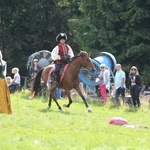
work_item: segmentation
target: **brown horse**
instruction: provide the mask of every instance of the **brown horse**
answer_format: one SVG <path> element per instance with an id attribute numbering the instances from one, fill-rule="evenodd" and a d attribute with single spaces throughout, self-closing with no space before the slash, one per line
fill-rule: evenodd
<path id="1" fill-rule="evenodd" d="M 64 89 L 67 97 L 68 97 L 69 101 L 69 103 L 64 105 L 64 107 L 68 107 L 71 105 L 72 101 L 70 94 L 70 90 L 71 90 L 74 88 L 78 93 L 82 99 L 83 100 L 88 112 L 92 112 L 92 111 L 88 105 L 86 101 L 84 96 L 83 95 L 79 86 L 80 82 L 78 75 L 81 67 L 87 68 L 88 70 L 93 71 L 95 70 L 93 63 L 92 63 L 90 58 L 88 54 L 84 51 L 79 51 L 81 52 L 77 55 L 79 56 L 74 57 L 70 63 L 68 64 L 68 68 L 67 68 L 63 78 L 61 82 L 57 87 L 60 88 Z M 32 93 L 33 91 L 32 98 L 36 96 L 41 89 L 40 82 L 41 78 L 48 86 L 49 80 L 49 76 L 51 69 L 52 71 L 53 66 L 51 65 L 48 66 L 40 70 L 37 74 L 35 78 L 35 82 L 34 83 Z M 61 106 L 58 103 L 55 96 L 55 88 L 51 89 L 50 90 L 49 105 L 48 103 L 49 108 L 51 107 L 51 103 L 52 99 L 54 100 L 57 105 L 59 110 L 62 110 Z"/>

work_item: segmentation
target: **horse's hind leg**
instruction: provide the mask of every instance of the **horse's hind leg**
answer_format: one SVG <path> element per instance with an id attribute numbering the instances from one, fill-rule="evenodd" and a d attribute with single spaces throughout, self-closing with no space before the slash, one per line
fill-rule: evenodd
<path id="1" fill-rule="evenodd" d="M 52 99 L 51 94 L 49 94 L 49 100 L 48 107 L 50 110 Z"/>
<path id="2" fill-rule="evenodd" d="M 89 107 L 84 96 L 83 95 L 79 86 L 76 86 L 75 88 L 78 93 L 82 99 L 86 107 L 88 112 L 92 112 L 91 108 Z"/>
<path id="3" fill-rule="evenodd" d="M 62 106 L 66 107 L 70 107 L 70 106 L 72 102 L 71 96 L 70 95 L 70 91 L 69 90 L 65 90 L 66 94 L 67 98 L 68 96 L 69 102 L 68 104 L 65 104 Z"/>

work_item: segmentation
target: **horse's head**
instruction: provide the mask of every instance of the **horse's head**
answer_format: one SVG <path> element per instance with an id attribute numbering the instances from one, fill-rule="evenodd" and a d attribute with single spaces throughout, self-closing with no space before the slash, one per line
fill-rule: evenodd
<path id="1" fill-rule="evenodd" d="M 79 56 L 82 58 L 81 62 L 81 66 L 88 69 L 89 70 L 93 72 L 95 71 L 95 68 L 92 62 L 90 56 L 89 58 L 89 54 L 85 51 L 80 51 L 78 55 Z"/>

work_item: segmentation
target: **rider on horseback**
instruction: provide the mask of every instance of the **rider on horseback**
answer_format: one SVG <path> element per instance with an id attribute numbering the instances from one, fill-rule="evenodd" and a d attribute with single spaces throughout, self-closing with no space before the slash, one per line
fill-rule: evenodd
<path id="1" fill-rule="evenodd" d="M 70 46 L 64 43 L 67 41 L 67 35 L 64 33 L 59 33 L 56 38 L 56 40 L 59 44 L 52 50 L 51 55 L 51 56 L 54 61 L 55 65 L 55 70 L 51 73 L 51 77 L 50 82 L 52 87 L 53 86 L 54 89 L 57 85 L 59 81 L 59 72 L 63 65 L 69 62 L 70 60 L 70 58 L 74 57 L 74 54 Z"/>

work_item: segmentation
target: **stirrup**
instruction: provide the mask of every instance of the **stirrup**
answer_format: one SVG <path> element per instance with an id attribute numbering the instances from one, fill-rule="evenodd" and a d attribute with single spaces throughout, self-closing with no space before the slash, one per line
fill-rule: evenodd
<path id="1" fill-rule="evenodd" d="M 57 87 L 58 83 L 56 82 L 50 82 L 50 81 L 47 83 L 48 89 L 52 89 Z"/>
<path id="2" fill-rule="evenodd" d="M 55 76 L 50 76 L 49 81 L 51 83 L 53 83 L 55 80 Z"/>

